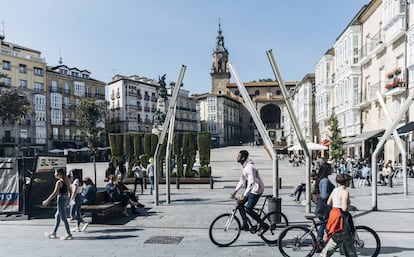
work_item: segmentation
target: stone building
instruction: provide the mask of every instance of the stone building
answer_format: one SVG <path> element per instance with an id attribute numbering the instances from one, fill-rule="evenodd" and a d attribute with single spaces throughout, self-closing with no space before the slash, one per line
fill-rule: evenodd
<path id="1" fill-rule="evenodd" d="M 32 156 L 39 152 L 47 151 L 47 131 L 46 122 L 47 118 L 46 97 L 47 93 L 46 80 L 46 61 L 41 55 L 40 51 L 32 49 L 12 43 L 4 41 L 4 36 L 0 35 L 0 59 L 1 67 L 0 72 L 5 76 L 1 78 L 1 83 L 4 88 L 18 88 L 20 92 L 24 93 L 30 102 L 34 114 L 23 117 L 22 121 L 18 124 L 13 120 L 2 119 L 0 126 L 0 156 Z"/>

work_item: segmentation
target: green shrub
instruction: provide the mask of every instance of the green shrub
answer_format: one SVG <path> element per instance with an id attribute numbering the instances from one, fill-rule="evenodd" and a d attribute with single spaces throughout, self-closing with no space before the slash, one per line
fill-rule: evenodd
<path id="1" fill-rule="evenodd" d="M 211 144 L 211 133 L 207 132 L 200 132 L 202 133 L 198 133 L 198 148 L 200 161 L 200 165 L 203 166 L 208 166 L 210 162 Z"/>
<path id="2" fill-rule="evenodd" d="M 202 177 L 211 177 L 211 167 L 209 166 L 203 166 L 199 168 L 199 176 Z"/>

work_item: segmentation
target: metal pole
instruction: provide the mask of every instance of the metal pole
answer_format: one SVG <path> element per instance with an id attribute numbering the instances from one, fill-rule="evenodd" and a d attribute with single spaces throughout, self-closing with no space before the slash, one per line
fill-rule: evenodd
<path id="1" fill-rule="evenodd" d="M 272 167 L 273 173 L 273 196 L 277 198 L 280 196 L 278 191 L 279 187 L 278 182 L 279 184 L 278 177 L 279 177 L 278 170 L 278 159 L 271 140 L 257 111 L 243 83 L 242 82 L 236 69 L 231 61 L 228 62 L 229 69 L 236 81 L 236 83 L 244 101 L 244 105 L 251 115 L 260 134 L 262 138 L 266 148 L 267 152 L 270 154 L 273 161 Z"/>
<path id="2" fill-rule="evenodd" d="M 394 129 L 393 134 L 396 140 L 396 143 L 401 152 L 402 157 L 403 175 L 403 191 L 405 195 L 408 195 L 407 180 L 407 154 L 404 147 L 401 139 L 396 129 Z M 386 116 L 389 123 L 390 124 L 392 124 L 392 120 L 386 108 L 384 100 L 379 91 L 376 92 L 376 93 L 381 106 L 384 111 L 385 116 Z M 390 182 L 391 184 L 391 179 Z"/>
<path id="3" fill-rule="evenodd" d="M 310 180 L 311 167 L 310 163 L 311 157 L 310 153 L 303 135 L 291 104 L 289 100 L 289 95 L 285 85 L 283 81 L 279 70 L 271 50 L 266 51 L 266 52 L 271 65 L 275 76 L 281 90 L 292 122 L 297 136 L 300 144 L 306 156 L 306 212 L 309 213 L 311 212 L 311 207 Z"/>
<path id="4" fill-rule="evenodd" d="M 372 211 L 376 211 L 378 206 L 377 205 L 377 165 L 376 167 L 377 162 L 377 158 L 385 143 L 389 138 L 391 134 L 396 128 L 401 118 L 405 113 L 412 103 L 414 95 L 414 90 L 409 96 L 404 103 L 402 107 L 399 111 L 395 116 L 395 119 L 391 125 L 387 128 L 376 147 L 372 155 L 372 160 L 371 164 L 372 168 Z"/>
<path id="5" fill-rule="evenodd" d="M 166 149 L 166 158 L 165 156 L 166 162 L 166 201 L 169 205 L 171 201 L 170 192 L 170 183 L 171 165 L 170 158 L 173 139 L 174 129 L 175 123 L 176 105 L 175 103 L 173 109 L 173 113 L 169 126 L 168 135 Z"/>
<path id="6" fill-rule="evenodd" d="M 169 107 L 166 117 L 162 126 L 162 129 L 155 152 L 154 157 L 154 201 L 155 205 L 159 205 L 159 190 L 158 192 L 159 184 L 159 179 L 157 169 L 158 169 L 157 165 L 158 157 L 159 150 L 165 139 L 166 133 L 167 133 L 170 120 L 173 118 L 173 111 L 178 95 L 180 87 L 186 69 L 186 65 L 182 65 L 178 79 L 175 87 L 174 88 Z"/>

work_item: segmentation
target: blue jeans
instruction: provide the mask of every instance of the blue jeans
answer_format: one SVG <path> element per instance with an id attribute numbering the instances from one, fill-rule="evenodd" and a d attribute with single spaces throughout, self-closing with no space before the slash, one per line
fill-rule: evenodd
<path id="1" fill-rule="evenodd" d="M 154 189 L 154 176 L 150 176 L 147 178 L 149 178 L 151 189 L 151 193 Z"/>
<path id="2" fill-rule="evenodd" d="M 70 213 L 71 217 L 77 220 L 77 225 L 79 226 L 80 223 L 84 221 L 82 220 L 81 215 L 81 207 L 83 199 L 82 195 L 78 194 L 75 197 L 74 201 L 75 203 L 71 205 L 70 206 Z"/>
<path id="3" fill-rule="evenodd" d="M 53 232 L 56 233 L 60 224 L 60 220 L 62 220 L 64 223 L 67 234 L 71 234 L 70 231 L 69 225 L 66 214 L 66 208 L 68 204 L 69 200 L 69 198 L 67 194 L 57 195 L 57 209 L 55 215 L 55 223 L 54 227 Z"/>
<path id="4" fill-rule="evenodd" d="M 243 208 L 245 204 L 246 203 L 239 203 L 240 211 L 243 221 L 243 225 L 246 225 L 247 223 L 247 218 L 246 213 L 248 213 L 256 222 L 262 226 L 264 222 L 262 221 L 260 217 L 254 209 L 253 209 L 258 201 L 260 199 L 261 195 L 257 195 L 250 193 L 247 196 L 247 200 L 245 208 Z"/>

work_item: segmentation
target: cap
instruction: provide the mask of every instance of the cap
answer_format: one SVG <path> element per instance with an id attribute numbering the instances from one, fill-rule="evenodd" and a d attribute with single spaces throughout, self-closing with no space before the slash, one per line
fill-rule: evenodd
<path id="1" fill-rule="evenodd" d="M 154 161 L 152 157 L 149 159 L 149 163 L 153 163 L 153 161 Z"/>

